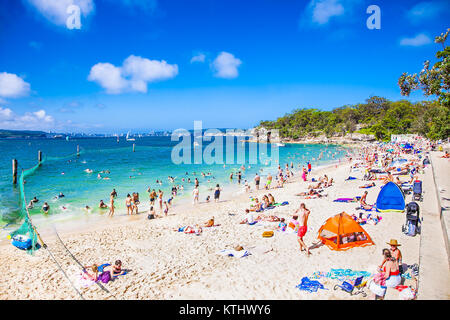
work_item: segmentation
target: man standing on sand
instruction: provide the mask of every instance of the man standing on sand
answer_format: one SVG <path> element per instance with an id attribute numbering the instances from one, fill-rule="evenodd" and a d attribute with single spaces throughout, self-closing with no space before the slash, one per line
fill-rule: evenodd
<path id="1" fill-rule="evenodd" d="M 307 231 L 307 222 L 310 212 L 310 210 L 306 208 L 305 204 L 301 202 L 299 210 L 298 208 L 295 213 L 299 213 L 298 215 L 299 227 L 297 235 L 297 239 L 300 246 L 300 250 L 303 251 L 303 247 L 306 251 L 308 257 L 310 254 L 309 249 L 304 242 L 303 238 L 305 235 Z"/>
<path id="2" fill-rule="evenodd" d="M 256 188 L 256 190 L 259 190 L 260 178 L 260 177 L 257 172 L 256 175 L 254 179 Z"/>
<path id="3" fill-rule="evenodd" d="M 308 166 L 308 174 L 312 172 L 311 171 L 312 167 L 310 162 L 308 160 L 307 168 Z"/>
<path id="4" fill-rule="evenodd" d="M 192 193 L 193 195 L 193 204 L 198 204 L 199 198 L 199 190 L 197 186 L 195 186 Z"/>

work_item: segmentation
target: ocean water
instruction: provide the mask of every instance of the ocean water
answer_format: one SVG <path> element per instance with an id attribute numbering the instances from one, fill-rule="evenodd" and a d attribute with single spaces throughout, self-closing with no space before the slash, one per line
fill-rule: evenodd
<path id="1" fill-rule="evenodd" d="M 234 149 L 223 147 L 224 160 L 234 159 L 233 163 L 219 164 L 173 164 L 171 156 L 173 147 L 179 143 L 168 137 L 144 137 L 132 142 L 122 139 L 118 142 L 113 138 L 90 138 L 69 140 L 45 139 L 0 140 L 0 152 L 1 156 L 0 171 L 2 178 L 0 182 L 0 227 L 2 232 L 14 230 L 20 223 L 20 199 L 18 187 L 12 185 L 12 159 L 18 159 L 19 171 L 35 166 L 38 159 L 38 150 L 42 150 L 44 162 L 32 175 L 26 177 L 25 194 L 28 202 L 35 196 L 40 200 L 34 208 L 29 211 L 38 227 L 40 221 L 69 220 L 73 217 L 86 214 L 83 208 L 87 205 L 92 208 L 91 215 L 104 215 L 108 210 L 98 208 L 98 204 L 101 199 L 109 205 L 109 195 L 114 187 L 119 194 L 115 202 L 116 210 L 125 210 L 125 198 L 128 193 L 139 192 L 142 203 L 148 201 L 147 188 L 164 191 L 164 201 L 169 198 L 173 184 L 168 180 L 168 176 L 175 177 L 175 185 L 184 185 L 184 190 L 174 200 L 174 205 L 180 199 L 190 197 L 194 184 L 195 177 L 199 179 L 201 195 L 205 195 L 205 191 L 220 184 L 223 189 L 237 188 L 237 179 L 229 180 L 230 173 L 239 171 L 242 164 L 238 162 L 237 145 L 245 146 L 245 171 L 242 178 L 252 182 L 257 171 L 263 177 L 269 173 L 276 174 L 278 165 L 275 161 L 268 163 L 266 159 L 250 165 L 249 152 L 251 143 L 243 143 L 234 138 L 235 144 Z M 282 167 L 293 162 L 295 171 L 310 161 L 314 167 L 326 165 L 343 158 L 347 153 L 347 149 L 334 145 L 287 144 L 278 148 L 279 162 Z M 40 211 L 45 200 L 51 205 L 50 213 L 46 216 Z M 269 156 L 272 145 L 260 144 L 256 147 L 263 149 Z M 208 147 L 209 142 L 204 141 L 202 146 L 203 150 Z M 60 192 L 64 194 L 64 198 L 54 199 Z M 76 156 L 77 144 L 81 151 L 80 156 Z M 99 173 L 108 169 L 111 173 Z M 202 172 L 212 175 L 203 177 Z M 135 142 L 135 153 L 131 148 Z M 157 184 L 155 180 L 160 180 L 163 184 Z M 91 168 L 92 173 L 84 172 Z M 191 145 L 192 154 L 195 148 Z M 186 182 L 189 177 L 192 183 Z"/>

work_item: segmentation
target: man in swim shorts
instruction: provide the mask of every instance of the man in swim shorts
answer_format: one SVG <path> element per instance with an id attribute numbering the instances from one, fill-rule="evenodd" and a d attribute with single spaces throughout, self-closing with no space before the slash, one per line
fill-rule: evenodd
<path id="1" fill-rule="evenodd" d="M 304 242 L 303 238 L 305 235 L 307 231 L 307 222 L 310 212 L 310 210 L 306 208 L 305 204 L 301 203 L 299 209 L 295 211 L 297 212 L 295 213 L 299 213 L 298 219 L 299 223 L 299 226 L 297 235 L 297 239 L 300 246 L 300 251 L 306 250 L 306 252 L 307 256 L 311 255 L 309 249 Z"/>
<path id="2" fill-rule="evenodd" d="M 259 190 L 260 178 L 260 177 L 257 172 L 256 175 L 254 179 L 256 188 L 256 190 Z"/>

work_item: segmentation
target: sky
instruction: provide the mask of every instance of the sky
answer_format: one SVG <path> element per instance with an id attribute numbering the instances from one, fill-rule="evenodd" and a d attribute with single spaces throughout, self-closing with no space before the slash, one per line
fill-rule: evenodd
<path id="1" fill-rule="evenodd" d="M 345 105 L 361 103 L 374 94 L 393 100 L 402 99 L 397 83 L 398 77 L 404 72 L 419 72 L 425 60 L 435 61 L 435 52 L 441 48 L 433 40 L 450 26 L 450 2 L 437 0 L 432 1 L 298 0 L 26 0 L 1 0 L 0 5 L 0 129 L 10 129 L 97 133 L 146 132 L 154 130 L 192 129 L 194 120 L 202 120 L 204 128 L 247 128 L 255 126 L 262 120 L 273 120 L 297 108 L 314 108 L 328 110 Z M 419 91 L 407 98 L 414 102 L 425 99 Z"/>

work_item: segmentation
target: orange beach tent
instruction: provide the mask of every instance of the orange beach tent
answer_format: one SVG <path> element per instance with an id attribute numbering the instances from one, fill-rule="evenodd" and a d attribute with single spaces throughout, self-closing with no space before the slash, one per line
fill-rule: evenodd
<path id="1" fill-rule="evenodd" d="M 374 244 L 370 237 L 364 229 L 346 213 L 342 212 L 326 220 L 319 230 L 318 237 L 321 241 L 331 249 L 334 250 L 340 251 L 359 246 L 366 246 Z"/>

